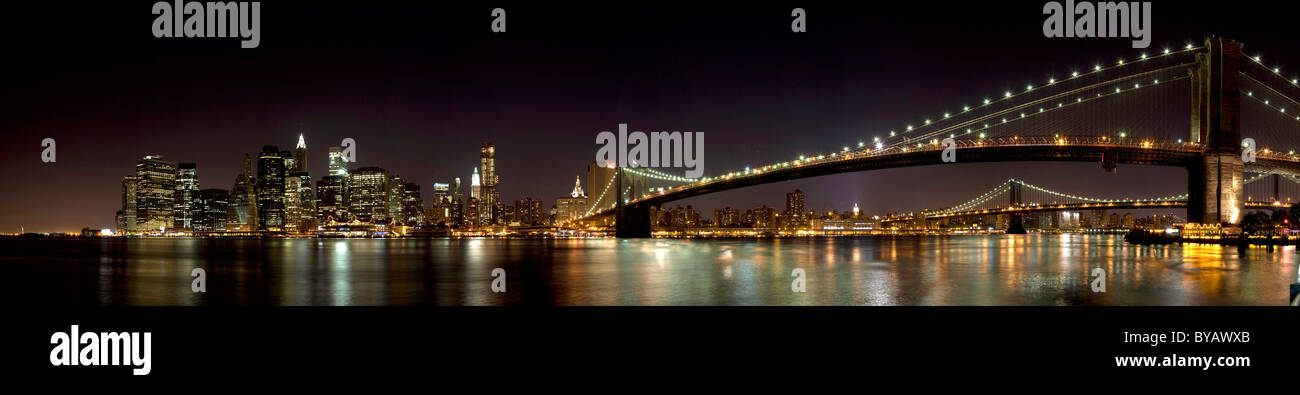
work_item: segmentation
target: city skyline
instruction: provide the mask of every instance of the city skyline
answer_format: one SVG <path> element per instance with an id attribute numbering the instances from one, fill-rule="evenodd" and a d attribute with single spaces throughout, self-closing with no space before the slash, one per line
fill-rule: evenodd
<path id="1" fill-rule="evenodd" d="M 315 148 L 333 146 L 346 137 L 358 140 L 358 165 L 384 167 L 422 185 L 470 177 L 464 173 L 480 160 L 477 144 L 490 140 L 507 155 L 495 161 L 504 178 L 499 193 L 510 202 L 525 197 L 548 200 L 565 195 L 574 175 L 583 175 L 596 150 L 595 135 L 623 123 L 646 131 L 670 129 L 706 133 L 706 176 L 813 153 L 826 153 L 987 95 L 1094 63 L 1138 54 L 1126 40 L 1066 40 L 1042 38 L 1037 6 L 963 10 L 938 29 L 912 34 L 902 41 L 890 39 L 908 22 L 872 15 L 829 15 L 808 6 L 814 24 L 807 36 L 790 36 L 785 22 L 789 9 L 754 7 L 732 13 L 706 9 L 694 18 L 661 11 L 600 16 L 596 10 L 517 7 L 517 29 L 508 36 L 494 36 L 468 21 L 452 20 L 424 31 L 398 22 L 355 38 L 322 29 L 309 18 L 288 20 L 268 5 L 264 42 L 253 52 L 195 42 L 185 45 L 131 37 L 124 26 L 106 26 L 102 38 L 52 36 L 98 62 L 86 63 L 38 48 L 19 46 L 16 55 L 29 57 L 2 108 L 13 132 L 11 142 L 2 146 L 4 177 L 25 183 L 0 198 L 0 206 L 11 207 L 0 219 L 0 231 L 64 231 L 112 224 L 121 179 L 130 161 L 151 153 L 182 162 L 198 163 L 200 178 L 224 182 L 239 173 L 239 154 L 268 143 L 290 148 L 299 130 Z M 870 171 L 757 186 L 681 201 L 702 208 L 773 206 L 790 189 L 810 191 L 809 208 L 846 210 L 856 204 L 869 213 L 903 212 L 955 204 L 954 200 L 1009 177 L 1049 184 L 1051 179 L 1070 180 L 1061 190 L 1078 193 L 1094 189 L 1107 196 L 1158 196 L 1186 188 L 1184 170 L 1121 165 L 1116 173 L 1103 173 L 1096 164 L 962 164 L 954 168 L 924 167 Z M 1287 35 L 1266 27 L 1269 16 L 1217 20 L 1207 26 L 1181 15 L 1197 11 L 1158 7 L 1152 51 L 1229 31 L 1272 64 L 1293 65 Z M 1005 12 L 1028 22 L 995 25 L 982 40 L 1000 42 L 998 52 L 967 45 L 959 31 L 989 28 L 980 23 Z M 56 138 L 60 157 L 56 163 L 38 162 L 41 139 Z M 540 29 L 537 20 L 581 20 L 594 16 L 581 28 Z M 326 172 L 326 158 L 317 151 L 307 165 L 316 182 Z M 661 20 L 679 21 L 677 31 L 647 34 Z M 736 23 L 721 31 L 707 21 L 728 14 Z M 393 14 L 394 5 L 380 5 L 361 12 Z M 93 48 L 94 40 L 113 40 L 112 52 Z M 1005 53 L 1033 54 L 1031 61 L 1009 61 Z M 473 6 L 455 5 L 442 13 L 477 12 Z M 351 44 L 364 39 L 387 44 L 376 49 Z M 106 14 L 135 14 L 104 5 Z M 1104 54 L 1080 60 L 1076 53 Z"/>

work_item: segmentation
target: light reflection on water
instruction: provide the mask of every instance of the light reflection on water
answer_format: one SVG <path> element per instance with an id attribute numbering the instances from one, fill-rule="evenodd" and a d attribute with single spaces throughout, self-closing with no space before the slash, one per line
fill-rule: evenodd
<path id="1" fill-rule="evenodd" d="M 284 239 L 256 240 L 174 239 L 4 239 L 0 268 L 13 285 L 5 290 L 22 303 L 164 305 L 490 305 L 513 304 L 564 305 L 1270 305 L 1286 304 L 1288 284 L 1300 280 L 1293 246 L 1270 252 L 1261 247 L 1239 254 L 1235 248 L 1205 245 L 1136 246 L 1124 243 L 1120 235 L 1025 235 L 734 240 L 613 239 L 567 240 L 484 239 Z M 207 293 L 195 294 L 190 289 L 190 269 L 201 266 L 207 273 Z M 498 266 L 507 271 L 507 293 L 491 293 L 491 271 Z M 1107 271 L 1106 293 L 1091 292 L 1091 270 L 1097 266 Z M 792 269 L 805 269 L 807 293 L 791 292 Z"/>

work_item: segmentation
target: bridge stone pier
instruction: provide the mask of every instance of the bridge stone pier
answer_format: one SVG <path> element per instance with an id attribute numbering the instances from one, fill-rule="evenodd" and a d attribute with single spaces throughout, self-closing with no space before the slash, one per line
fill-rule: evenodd
<path id="1" fill-rule="evenodd" d="M 650 205 L 642 203 L 624 204 L 631 194 L 628 190 L 632 187 L 631 182 L 625 183 L 626 174 L 621 166 L 615 172 L 615 185 L 617 189 L 615 211 L 615 236 L 619 238 L 647 238 L 652 237 L 652 227 L 650 211 Z"/>
<path id="2" fill-rule="evenodd" d="M 1202 157 L 1187 164 L 1188 176 L 1188 213 L 1190 222 L 1205 223 L 1236 223 L 1240 220 L 1244 203 L 1243 181 L 1244 177 L 1240 124 L 1239 60 L 1241 56 L 1241 44 L 1232 40 L 1216 37 L 1207 39 L 1206 52 L 1197 55 L 1197 66 L 1190 71 L 1192 90 L 1191 141 L 1203 144 L 1206 148 Z"/>

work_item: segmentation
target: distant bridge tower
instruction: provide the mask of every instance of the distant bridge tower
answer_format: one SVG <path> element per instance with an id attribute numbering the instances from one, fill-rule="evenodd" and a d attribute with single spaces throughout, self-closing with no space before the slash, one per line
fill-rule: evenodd
<path id="1" fill-rule="evenodd" d="M 1200 159 L 1188 164 L 1189 181 L 1188 212 L 1190 222 L 1207 223 L 1239 223 L 1244 203 L 1243 190 L 1244 166 L 1241 155 L 1239 60 L 1241 56 L 1241 44 L 1232 40 L 1215 37 L 1206 40 L 1206 52 L 1197 55 L 1197 65 L 1191 71 L 1192 99 L 1191 124 L 1191 140 L 1205 145 L 1205 153 Z"/>
<path id="2" fill-rule="evenodd" d="M 1013 212 L 1009 212 L 1007 234 L 1026 234 L 1027 232 L 1023 225 L 1023 217 L 1026 213 Z M 1010 181 L 1008 194 L 1009 196 L 1009 207 L 1017 207 L 1022 204 L 1021 185 L 1019 181 L 1014 179 Z"/>

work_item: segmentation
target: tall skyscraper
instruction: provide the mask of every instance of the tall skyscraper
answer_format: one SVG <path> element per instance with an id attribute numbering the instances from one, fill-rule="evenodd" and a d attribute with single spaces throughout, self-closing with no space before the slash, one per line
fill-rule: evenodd
<path id="1" fill-rule="evenodd" d="M 783 214 L 787 221 L 786 226 L 801 226 L 807 219 L 804 214 L 805 206 L 805 194 L 797 188 L 794 192 L 787 193 L 786 204 L 786 208 Z"/>
<path id="2" fill-rule="evenodd" d="M 286 169 L 285 164 L 285 158 L 275 145 L 264 146 L 258 158 L 256 188 L 258 215 L 258 229 L 275 232 L 284 230 L 285 224 L 285 209 L 284 198 Z"/>
<path id="3" fill-rule="evenodd" d="M 249 155 L 245 154 L 243 161 L 242 172 L 236 176 L 235 183 L 228 198 L 226 228 L 231 231 L 251 231 L 257 229 L 257 220 L 258 216 L 257 209 L 256 181 L 253 160 Z"/>
<path id="4" fill-rule="evenodd" d="M 543 202 L 540 200 L 535 200 L 530 198 L 526 198 L 515 202 L 514 209 L 514 221 L 524 226 L 541 225 L 546 223 L 545 219 L 549 216 L 543 210 Z"/>
<path id="5" fill-rule="evenodd" d="M 575 177 L 575 185 L 569 196 L 558 198 L 556 205 L 556 214 L 555 221 L 558 223 L 572 219 L 581 217 L 586 214 L 588 207 L 588 198 L 582 187 L 580 177 Z"/>
<path id="6" fill-rule="evenodd" d="M 119 221 L 118 230 L 119 234 L 134 234 L 138 232 L 137 227 L 137 199 L 138 177 L 134 176 L 125 176 L 122 182 L 122 217 Z"/>
<path id="7" fill-rule="evenodd" d="M 479 223 L 484 226 L 490 226 L 498 224 L 502 209 L 498 190 L 499 180 L 499 175 L 495 168 L 495 149 L 493 143 L 481 143 L 480 152 L 480 163 L 482 170 L 479 207 L 480 215 Z"/>
<path id="8" fill-rule="evenodd" d="M 300 132 L 296 146 L 296 150 L 293 172 L 299 172 L 304 173 L 308 172 L 307 161 L 307 148 L 303 134 Z"/>
<path id="9" fill-rule="evenodd" d="M 193 214 L 191 222 L 193 231 L 223 231 L 227 230 L 228 199 L 229 195 L 228 191 L 221 189 L 204 189 L 193 192 L 192 209 Z"/>
<path id="10" fill-rule="evenodd" d="M 165 228 L 173 225 L 177 168 L 176 163 L 163 160 L 161 156 L 147 156 L 136 161 L 137 193 L 137 231 L 145 233 L 163 233 Z"/>
<path id="11" fill-rule="evenodd" d="M 389 174 L 386 170 L 376 167 L 364 167 L 356 170 L 348 176 L 347 192 L 348 212 L 359 220 L 376 224 L 387 224 L 389 219 Z"/>
<path id="12" fill-rule="evenodd" d="M 399 176 L 391 173 L 388 184 L 388 220 L 395 225 L 402 225 L 402 210 L 403 188 L 404 180 Z"/>
<path id="13" fill-rule="evenodd" d="M 317 184 L 317 202 L 318 206 L 317 217 L 320 223 L 326 223 L 332 220 L 340 222 L 349 222 L 348 206 L 346 201 L 347 191 L 346 185 L 347 177 L 340 175 L 330 175 L 322 178 Z"/>
<path id="14" fill-rule="evenodd" d="M 453 201 L 451 211 L 451 217 L 448 224 L 453 227 L 458 227 L 466 225 L 465 218 L 465 210 L 461 185 L 461 179 L 457 176 L 454 180 Z"/>
<path id="15" fill-rule="evenodd" d="M 423 214 L 424 208 L 420 185 L 410 182 L 405 182 L 400 185 L 402 185 L 402 190 L 400 206 L 401 210 L 400 222 L 405 225 L 410 226 L 417 226 L 422 224 L 424 220 Z"/>
<path id="16" fill-rule="evenodd" d="M 180 229 L 191 229 L 191 223 L 193 214 L 192 209 L 192 205 L 193 193 L 199 189 L 199 182 L 197 178 L 196 168 L 196 164 L 192 163 L 179 163 L 174 198 L 173 210 L 174 214 L 173 227 Z"/>
<path id="17" fill-rule="evenodd" d="M 329 147 L 328 156 L 328 175 L 333 176 L 346 176 L 349 174 L 348 165 L 343 155 L 343 147 Z"/>
<path id="18" fill-rule="evenodd" d="M 314 231 L 317 223 L 316 219 L 315 196 L 311 188 L 311 178 L 307 172 L 291 172 L 285 179 L 285 228 L 286 232 L 301 234 Z"/>
<path id="19" fill-rule="evenodd" d="M 450 226 L 450 223 L 452 198 L 450 194 L 450 185 L 446 183 L 435 183 L 433 185 L 433 194 L 430 207 L 425 218 L 425 222 L 431 225 L 445 224 Z"/>
<path id="20" fill-rule="evenodd" d="M 478 171 L 478 167 L 474 167 L 471 179 L 470 197 L 476 199 L 481 198 L 481 187 L 480 176 Z"/>
<path id="21" fill-rule="evenodd" d="M 479 208 L 479 203 L 478 199 L 474 197 L 470 197 L 466 202 L 464 212 L 464 226 L 471 228 L 481 226 L 479 216 L 480 211 Z"/>

